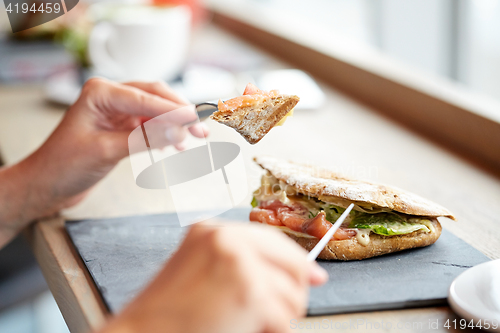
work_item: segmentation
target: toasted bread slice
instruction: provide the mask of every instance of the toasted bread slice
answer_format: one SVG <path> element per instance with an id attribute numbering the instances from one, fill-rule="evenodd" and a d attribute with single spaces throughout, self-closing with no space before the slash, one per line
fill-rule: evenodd
<path id="1" fill-rule="evenodd" d="M 289 113 L 300 100 L 298 96 L 292 95 L 279 95 L 271 97 L 267 97 L 248 106 L 244 106 L 231 110 L 217 111 L 212 114 L 210 118 L 234 129 L 244 137 L 250 144 L 254 144 L 258 142 L 277 124 Z"/>
<path id="2" fill-rule="evenodd" d="M 373 233 L 371 233 L 365 237 L 369 237 L 369 242 L 364 245 L 358 241 L 358 237 L 354 237 L 344 240 L 331 240 L 319 255 L 317 259 L 330 260 L 340 260 L 344 261 L 355 260 L 360 260 L 391 253 L 409 249 L 428 246 L 436 242 L 440 236 L 443 229 L 437 220 L 432 220 L 433 227 L 430 232 L 416 231 L 408 234 L 388 236 L 384 236 Z M 308 251 L 312 250 L 319 241 L 319 239 L 308 235 L 295 232 L 286 227 L 276 227 L 282 230 L 285 234 L 294 240 L 301 246 Z"/>

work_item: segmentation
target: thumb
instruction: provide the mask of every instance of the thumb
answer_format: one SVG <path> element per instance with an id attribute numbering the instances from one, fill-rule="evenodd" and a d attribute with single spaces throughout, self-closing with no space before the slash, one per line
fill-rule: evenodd
<path id="1" fill-rule="evenodd" d="M 184 142 L 187 136 L 188 131 L 186 128 L 179 126 L 174 126 L 166 129 L 165 132 L 166 143 L 165 146 L 168 145 L 173 145 L 178 151 L 182 151 L 186 149 Z"/>
<path id="2" fill-rule="evenodd" d="M 314 286 L 318 286 L 324 284 L 328 279 L 329 278 L 328 273 L 325 269 L 320 266 L 319 265 L 316 261 L 310 263 L 309 268 L 309 281 L 310 285 Z"/>

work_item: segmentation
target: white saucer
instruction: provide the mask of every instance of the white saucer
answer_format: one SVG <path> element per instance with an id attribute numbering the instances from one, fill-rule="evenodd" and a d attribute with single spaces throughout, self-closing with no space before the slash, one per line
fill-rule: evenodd
<path id="1" fill-rule="evenodd" d="M 449 290 L 448 301 L 451 307 L 458 315 L 467 320 L 467 325 L 472 320 L 475 328 L 480 319 L 484 330 L 484 323 L 488 322 L 490 325 L 489 331 L 500 332 L 500 260 L 496 260 L 484 263 L 467 270 L 456 278 L 451 285 Z"/>
<path id="2" fill-rule="evenodd" d="M 79 80 L 78 73 L 75 71 L 67 71 L 60 73 L 56 74 L 48 78 L 44 86 L 44 95 L 45 99 L 51 102 L 63 105 L 68 106 L 72 105 L 77 99 L 79 95 L 81 90 L 81 86 Z"/>
<path id="3" fill-rule="evenodd" d="M 171 87 L 179 94 L 188 100 L 194 103 L 199 103 L 209 101 L 216 101 L 219 99 L 229 99 L 242 92 L 235 91 L 235 79 L 233 74 L 225 70 L 219 68 L 208 66 L 196 66 L 192 65 L 184 72 L 182 81 L 171 83 Z M 51 76 L 46 82 L 44 89 L 44 95 L 47 100 L 55 103 L 70 106 L 76 101 L 80 94 L 81 88 L 81 81 L 76 71 L 68 71 Z M 90 77 L 95 76 L 96 72 L 91 69 L 86 76 Z"/>

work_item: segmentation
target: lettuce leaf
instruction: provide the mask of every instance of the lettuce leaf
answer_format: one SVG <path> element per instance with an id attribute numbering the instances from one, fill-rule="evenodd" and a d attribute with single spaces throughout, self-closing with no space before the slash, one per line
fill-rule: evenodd
<path id="1" fill-rule="evenodd" d="M 394 213 L 387 213 L 367 214 L 361 213 L 351 220 L 349 227 L 351 228 L 368 229 L 377 234 L 388 236 L 406 234 L 419 230 L 430 232 L 430 230 L 424 223 L 412 222 L 408 222 L 402 217 Z M 423 222 L 427 220 L 422 220 Z"/>
<path id="2" fill-rule="evenodd" d="M 335 223 L 345 210 L 345 209 L 334 205 L 328 204 L 322 204 L 321 206 L 321 210 L 325 211 L 325 216 L 326 220 L 332 223 Z"/>
<path id="3" fill-rule="evenodd" d="M 254 197 L 253 197 L 251 202 L 251 206 L 254 208 L 258 206 L 259 204 L 258 200 Z"/>

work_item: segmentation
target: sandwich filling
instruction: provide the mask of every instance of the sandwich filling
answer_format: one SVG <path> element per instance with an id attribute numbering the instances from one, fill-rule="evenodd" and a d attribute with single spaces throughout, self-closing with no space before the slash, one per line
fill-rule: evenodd
<path id="1" fill-rule="evenodd" d="M 278 180 L 268 173 L 262 177 L 260 188 L 255 191 L 252 203 L 253 208 L 250 214 L 250 220 L 289 229 L 306 237 L 322 238 L 344 211 L 348 204 L 342 200 L 335 202 L 321 200 L 320 198 L 312 197 L 296 192 L 294 188 Z M 408 234 L 414 232 L 432 232 L 434 228 L 432 222 L 433 218 L 403 214 L 395 211 L 379 209 L 368 209 L 355 204 L 354 208 L 347 217 L 341 226 L 335 233 L 332 240 L 343 240 L 356 237 L 360 244 L 365 245 L 369 244 L 369 234 L 373 233 L 384 236 L 390 236 Z"/>

